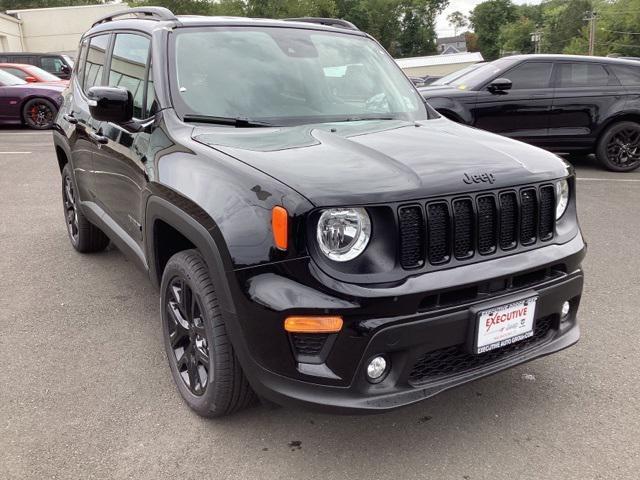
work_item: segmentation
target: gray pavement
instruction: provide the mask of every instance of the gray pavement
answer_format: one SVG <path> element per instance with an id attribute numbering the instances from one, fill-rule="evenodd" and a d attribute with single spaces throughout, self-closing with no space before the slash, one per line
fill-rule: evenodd
<path id="1" fill-rule="evenodd" d="M 571 349 L 445 393 L 414 406 L 383 415 L 359 417 L 332 416 L 291 409 L 270 410 L 259 406 L 222 420 L 205 420 L 188 411 L 174 387 L 164 354 L 160 330 L 158 296 L 145 277 L 113 247 L 100 255 L 77 255 L 68 243 L 63 220 L 58 171 L 49 134 L 0 129 L 0 368 L 0 479 L 170 478 L 261 479 L 640 479 L 640 318 L 640 254 L 640 172 L 625 175 L 603 172 L 591 158 L 577 164 L 580 220 L 589 245 L 586 286 L 581 309 L 582 341 Z"/>

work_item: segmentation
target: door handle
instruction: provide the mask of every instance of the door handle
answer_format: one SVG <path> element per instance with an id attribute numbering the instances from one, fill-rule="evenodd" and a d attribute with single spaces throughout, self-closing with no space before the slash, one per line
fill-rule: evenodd
<path id="1" fill-rule="evenodd" d="M 107 137 L 97 133 L 93 131 L 88 131 L 88 136 L 94 141 L 100 145 L 106 144 L 108 143 L 108 139 Z"/>
<path id="2" fill-rule="evenodd" d="M 63 115 L 63 119 L 69 123 L 74 125 L 78 123 L 78 119 L 71 113 L 69 114 L 65 114 Z"/>

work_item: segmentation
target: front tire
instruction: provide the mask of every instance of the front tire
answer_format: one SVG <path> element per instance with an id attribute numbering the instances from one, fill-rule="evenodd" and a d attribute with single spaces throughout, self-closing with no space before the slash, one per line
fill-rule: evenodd
<path id="1" fill-rule="evenodd" d="M 22 111 L 22 119 L 24 124 L 30 128 L 38 130 L 44 130 L 52 128 L 55 119 L 58 111 L 55 105 L 49 100 L 42 98 L 34 98 L 27 101 L 24 105 Z"/>
<path id="2" fill-rule="evenodd" d="M 98 252 L 104 250 L 109 243 L 109 238 L 97 227 L 88 221 L 80 209 L 77 192 L 70 165 L 67 163 L 63 169 L 62 174 L 62 190 L 63 204 L 66 224 L 70 242 L 75 249 L 81 253 L 89 253 Z"/>
<path id="3" fill-rule="evenodd" d="M 172 256 L 164 269 L 161 286 L 161 301 L 162 325 L 166 351 L 172 375 L 179 391 L 188 406 L 203 417 L 218 417 L 233 413 L 250 405 L 255 397 L 234 352 L 218 302 L 215 290 L 208 274 L 207 266 L 197 250 L 186 250 Z"/>
<path id="4" fill-rule="evenodd" d="M 640 124 L 629 121 L 623 121 L 609 126 L 602 135 L 597 145 L 596 154 L 598 160 L 608 170 L 619 172 L 628 172 L 637 169 L 640 165 Z"/>

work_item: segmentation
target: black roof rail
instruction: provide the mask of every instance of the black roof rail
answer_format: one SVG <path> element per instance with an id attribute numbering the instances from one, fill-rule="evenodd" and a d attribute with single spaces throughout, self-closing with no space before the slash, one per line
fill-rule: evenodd
<path id="1" fill-rule="evenodd" d="M 146 19 L 160 21 L 178 21 L 178 19 L 169 9 L 162 7 L 141 7 L 139 8 L 133 8 L 120 11 L 102 17 L 92 24 L 92 27 L 104 23 L 112 21 L 118 17 L 129 15 L 133 15 L 137 16 L 141 19 Z"/>
<path id="2" fill-rule="evenodd" d="M 359 31 L 358 27 L 352 23 L 348 21 L 341 19 L 332 18 L 314 17 L 303 17 L 299 18 L 288 18 L 284 20 L 291 21 L 311 23 L 319 24 L 333 27 L 342 28 Z"/>

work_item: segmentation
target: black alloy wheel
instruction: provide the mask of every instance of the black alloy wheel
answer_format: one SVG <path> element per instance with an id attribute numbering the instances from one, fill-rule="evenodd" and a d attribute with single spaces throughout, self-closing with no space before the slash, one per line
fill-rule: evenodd
<path id="1" fill-rule="evenodd" d="M 204 394 L 209 383 L 209 372 L 213 373 L 209 349 L 200 300 L 185 280 L 179 277 L 174 277 L 169 283 L 166 295 L 167 300 L 165 307 L 168 319 L 167 326 L 167 332 L 173 355 L 172 361 L 175 361 L 176 368 L 185 385 L 193 395 L 200 396 Z"/>
<path id="2" fill-rule="evenodd" d="M 74 187 L 71 178 L 65 174 L 63 182 L 63 202 L 65 213 L 65 217 L 68 231 L 71 242 L 75 247 L 78 243 L 79 233 L 78 218 L 78 214 Z"/>
<path id="3" fill-rule="evenodd" d="M 597 153 L 598 160 L 609 170 L 621 172 L 626 172 L 634 170 L 640 166 L 640 124 L 633 122 L 620 122 L 609 127 L 602 136 L 598 144 Z"/>
<path id="4" fill-rule="evenodd" d="M 23 120 L 26 125 L 31 128 L 40 130 L 49 129 L 52 127 L 57 111 L 56 107 L 48 100 L 40 98 L 36 98 L 28 101 L 23 108 Z"/>

